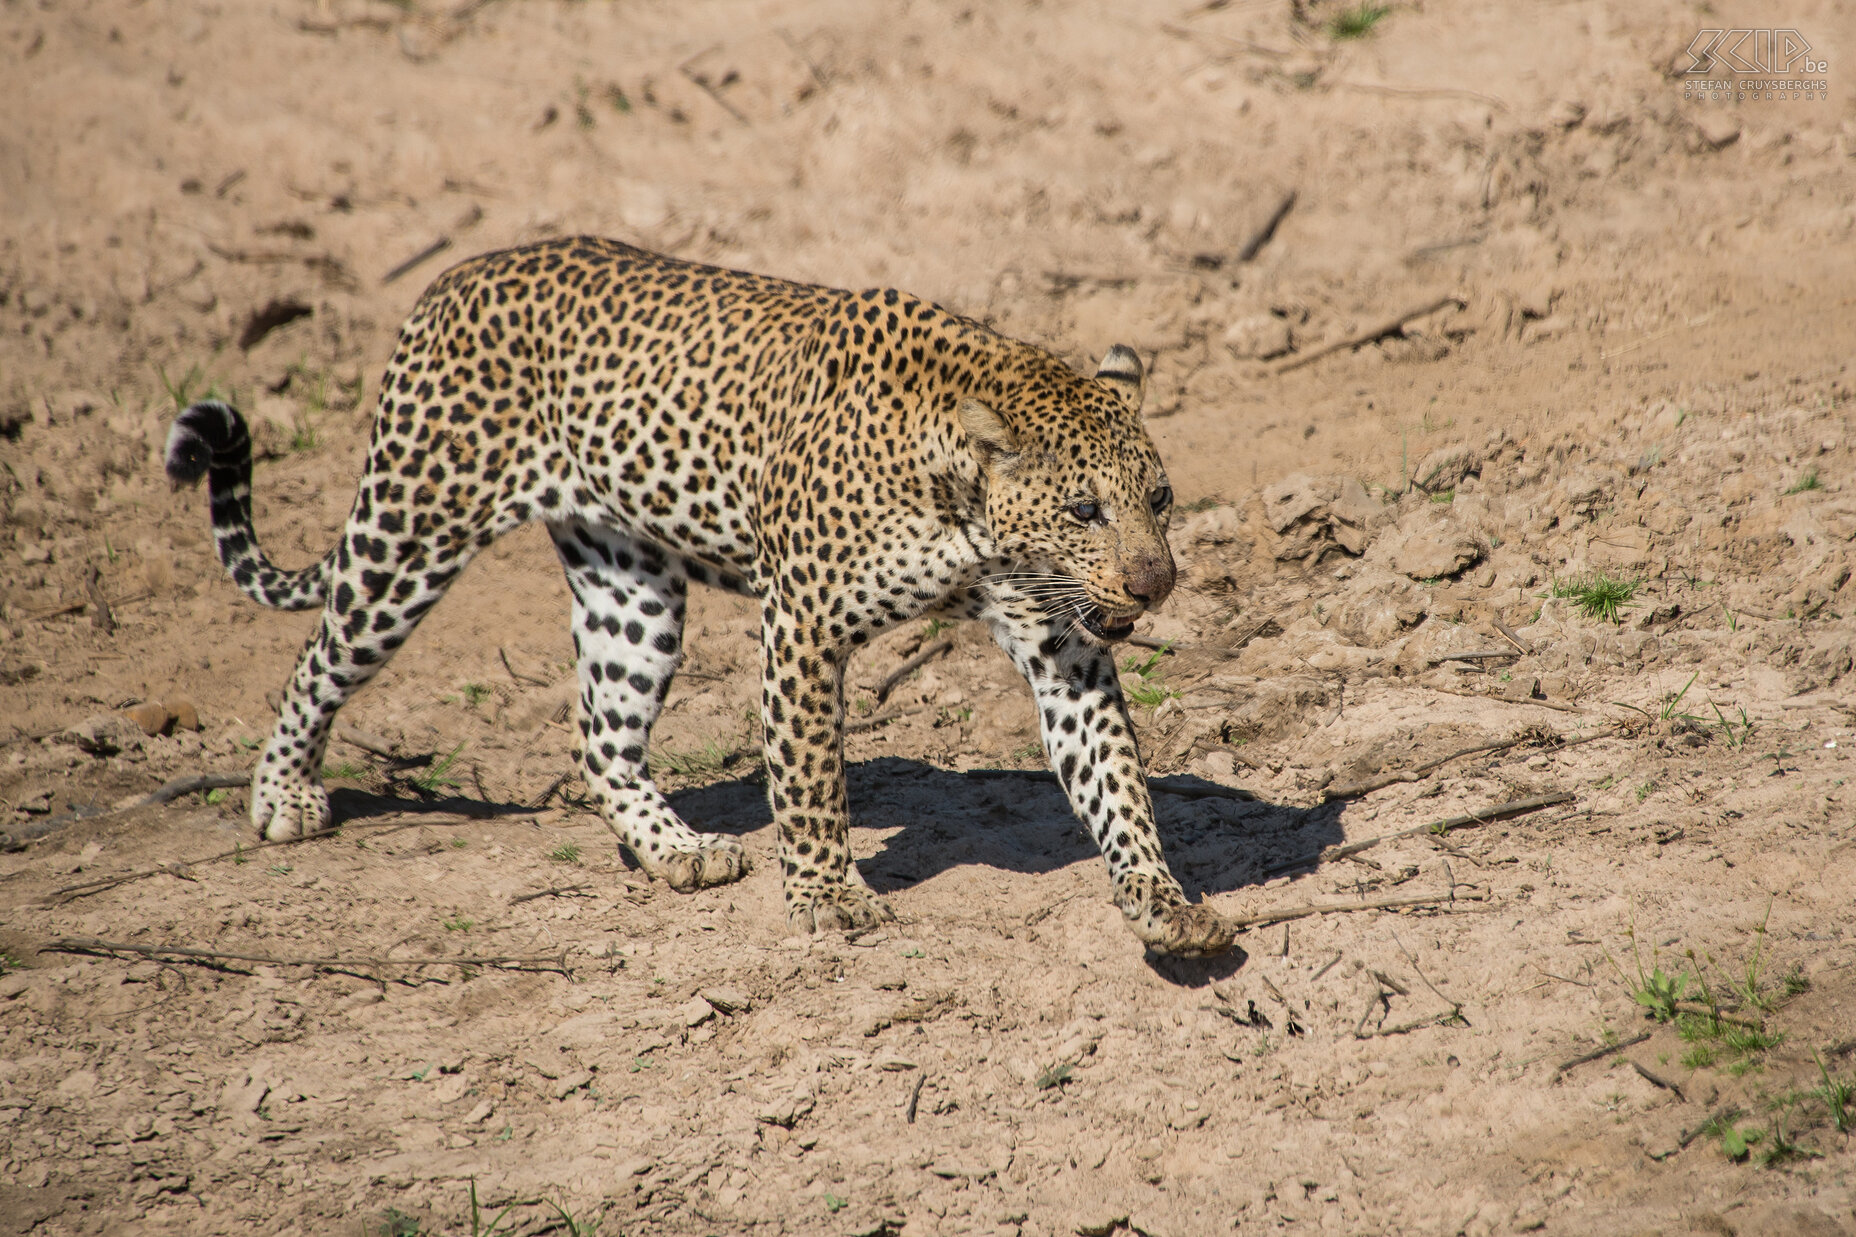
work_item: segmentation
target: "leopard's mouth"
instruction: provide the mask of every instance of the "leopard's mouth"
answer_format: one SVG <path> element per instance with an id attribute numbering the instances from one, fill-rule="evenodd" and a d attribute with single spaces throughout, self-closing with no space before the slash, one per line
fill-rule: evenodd
<path id="1" fill-rule="evenodd" d="M 1090 605 L 1081 613 L 1080 620 L 1084 629 L 1097 638 L 1109 642 L 1116 642 L 1128 638 L 1133 632 L 1135 616 L 1110 615 L 1098 606 Z"/>

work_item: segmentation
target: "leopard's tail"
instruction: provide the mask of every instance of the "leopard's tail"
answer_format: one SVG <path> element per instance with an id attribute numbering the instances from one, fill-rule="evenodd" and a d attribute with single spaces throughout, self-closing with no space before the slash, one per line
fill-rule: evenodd
<path id="1" fill-rule="evenodd" d="M 333 554 L 302 570 L 286 571 L 273 566 L 258 544 L 251 517 L 252 445 L 246 422 L 239 412 L 224 402 L 204 399 L 186 408 L 174 422 L 165 449 L 165 470 L 175 489 L 196 484 L 203 475 L 207 478 L 212 526 L 220 559 L 240 590 L 267 607 L 302 611 L 324 604 Z"/>

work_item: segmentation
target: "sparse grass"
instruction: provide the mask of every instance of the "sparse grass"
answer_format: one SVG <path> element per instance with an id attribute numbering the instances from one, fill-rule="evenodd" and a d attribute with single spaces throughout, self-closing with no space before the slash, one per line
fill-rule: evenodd
<path id="1" fill-rule="evenodd" d="M 1047 1068 L 1035 1079 L 1035 1085 L 1038 1090 L 1048 1090 L 1061 1087 L 1072 1080 L 1075 1066 L 1071 1063 L 1064 1063 Z"/>
<path id="2" fill-rule="evenodd" d="M 1790 487 L 1783 492 L 1786 496 L 1813 491 L 1819 491 L 1824 488 L 1817 469 L 1813 468 L 1806 472 Z"/>
<path id="3" fill-rule="evenodd" d="M 204 793 L 204 802 L 210 805 L 217 805 L 226 801 L 229 796 L 229 791 L 224 788 L 214 788 Z"/>
<path id="4" fill-rule="evenodd" d="M 1389 6 L 1365 2 L 1335 14 L 1327 26 L 1331 37 L 1337 40 L 1349 40 L 1367 37 L 1390 12 Z"/>
<path id="5" fill-rule="evenodd" d="M 366 771 L 362 766 L 350 761 L 344 761 L 336 764 L 325 766 L 322 771 L 322 776 L 326 779 L 333 779 L 356 780 L 365 776 Z"/>
<path id="6" fill-rule="evenodd" d="M 952 627 L 953 622 L 937 618 L 931 618 L 924 623 L 921 639 L 924 643 L 935 638 L 942 632 Z"/>
<path id="7" fill-rule="evenodd" d="M 1729 1109 L 1710 1118 L 1701 1128 L 1701 1133 L 1719 1138 L 1722 1152 L 1731 1160 L 1742 1161 L 1748 1157 L 1750 1147 L 1759 1141 L 1760 1131 L 1741 1128 L 1735 1124 L 1742 1114 L 1736 1109 Z"/>
<path id="8" fill-rule="evenodd" d="M 9 951 L 0 950 L 0 976 L 19 970 L 24 969 L 24 963 L 18 956 Z"/>
<path id="9" fill-rule="evenodd" d="M 503 1223 L 518 1206 L 533 1205 L 531 1201 L 518 1200 L 510 1202 L 492 1219 L 487 1227 L 483 1223 L 482 1211 L 478 1197 L 475 1178 L 470 1179 L 469 1193 L 471 1226 L 471 1237 L 494 1237 L 501 1232 Z"/>
<path id="10" fill-rule="evenodd" d="M 1030 761 L 1040 759 L 1044 754 L 1043 748 L 1040 742 L 1033 740 L 1015 749 L 1008 755 L 1008 759 L 1014 761 Z"/>
<path id="11" fill-rule="evenodd" d="M 280 863 L 269 866 L 267 870 L 269 874 L 277 876 L 284 876 L 289 874 L 294 870 L 291 864 Z"/>
<path id="12" fill-rule="evenodd" d="M 475 927 L 475 920 L 461 916 L 455 916 L 443 921 L 443 926 L 447 932 L 469 932 Z"/>
<path id="13" fill-rule="evenodd" d="M 1214 496 L 1206 496 L 1187 503 L 1180 504 L 1176 509 L 1182 514 L 1194 514 L 1213 509 L 1222 504 L 1222 500 Z"/>
<path id="14" fill-rule="evenodd" d="M 1737 723 L 1723 715 L 1719 707 L 1715 704 L 1716 725 L 1720 730 L 1729 748 L 1744 748 L 1755 728 L 1755 724 L 1749 717 L 1743 707 L 1737 710 L 1739 719 Z"/>
<path id="15" fill-rule="evenodd" d="M 1787 1127 L 1787 1116 L 1782 1114 L 1773 1124 L 1769 1141 L 1761 1156 L 1762 1163 L 1769 1168 L 1796 1159 L 1822 1158 L 1822 1153 L 1813 1149 L 1803 1147 L 1791 1140 Z"/>
<path id="16" fill-rule="evenodd" d="M 1636 578 L 1618 578 L 1605 573 L 1594 573 L 1567 580 L 1555 580 L 1551 587 L 1552 597 L 1569 599 L 1586 617 L 1620 624 L 1622 611 L 1629 606 L 1643 580 Z"/>
<path id="17" fill-rule="evenodd" d="M 173 411 L 178 413 L 194 402 L 204 399 L 219 399 L 236 404 L 236 397 L 219 386 L 217 382 L 209 379 L 204 369 L 197 364 L 190 364 L 186 372 L 177 380 L 170 380 L 163 366 L 156 366 L 157 377 L 173 406 Z"/>
<path id="18" fill-rule="evenodd" d="M 1645 781 L 1637 786 L 1634 793 L 1637 802 L 1642 804 L 1657 788 L 1655 781 Z"/>
<path id="19" fill-rule="evenodd" d="M 465 684 L 461 690 L 461 694 L 467 706 L 474 709 L 494 693 L 488 685 L 473 682 Z"/>
<path id="20" fill-rule="evenodd" d="M 687 777 L 711 776 L 722 771 L 737 754 L 737 749 L 713 738 L 705 741 L 700 748 L 689 750 L 664 750 L 654 754 L 651 760 L 652 770 Z"/>
<path id="21" fill-rule="evenodd" d="M 1852 1101 L 1856 1099 L 1856 1081 L 1847 1081 L 1836 1078 L 1830 1072 L 1821 1054 L 1814 1053 L 1814 1059 L 1819 1067 L 1822 1083 L 1808 1093 L 1824 1103 L 1834 1128 L 1840 1133 L 1849 1133 L 1856 1128 L 1856 1111 L 1852 1111 Z"/>
<path id="22" fill-rule="evenodd" d="M 581 864 L 581 851 L 578 845 L 571 843 L 564 843 L 547 852 L 547 857 L 554 862 L 573 865 Z"/>
<path id="23" fill-rule="evenodd" d="M 1447 504 L 1453 503 L 1455 495 L 1454 489 L 1445 489 L 1430 494 L 1429 498 L 1432 503 Z"/>
<path id="24" fill-rule="evenodd" d="M 1696 671 L 1680 690 L 1672 694 L 1665 699 L 1659 714 L 1659 720 L 1669 720 L 1675 717 L 1692 717 L 1692 715 L 1678 711 L 1682 701 L 1698 677 L 1700 671 Z"/>
<path id="25" fill-rule="evenodd" d="M 840 1211 L 849 1205 L 849 1200 L 828 1192 L 823 1195 L 823 1201 L 828 1211 L 834 1214 Z"/>
<path id="26" fill-rule="evenodd" d="M 445 756 L 432 762 L 428 767 L 411 777 L 412 784 L 428 793 L 437 794 L 441 787 L 460 785 L 458 779 L 452 775 L 452 771 L 465 744 L 461 742 Z"/>
<path id="27" fill-rule="evenodd" d="M 1178 692 L 1166 686 L 1159 669 L 1160 662 L 1168 650 L 1163 648 L 1152 652 L 1143 660 L 1132 656 L 1124 663 L 1123 670 L 1125 674 L 1134 676 L 1135 682 L 1131 684 L 1124 682 L 1124 689 L 1129 699 L 1149 709 L 1156 709 L 1169 698 L 1178 696 Z"/>

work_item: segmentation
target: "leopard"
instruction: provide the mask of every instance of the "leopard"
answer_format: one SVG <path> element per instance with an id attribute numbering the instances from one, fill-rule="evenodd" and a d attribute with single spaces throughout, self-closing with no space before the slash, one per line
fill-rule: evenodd
<path id="1" fill-rule="evenodd" d="M 649 769 L 650 734 L 681 661 L 689 584 L 719 587 L 759 601 L 762 749 L 789 932 L 866 931 L 896 918 L 852 862 L 844 753 L 846 668 L 853 653 L 883 632 L 919 618 L 981 621 L 1030 687 L 1051 769 L 1107 864 L 1114 902 L 1139 941 L 1155 955 L 1212 956 L 1231 948 L 1235 929 L 1206 902 L 1189 900 L 1168 867 L 1114 651 L 1175 587 L 1176 567 L 1166 536 L 1174 494 L 1142 414 L 1146 370 L 1134 349 L 1117 343 L 1085 374 L 1050 352 L 897 289 L 840 290 L 663 256 L 614 240 L 584 236 L 546 240 L 473 257 L 441 274 L 414 304 L 385 368 L 357 492 L 336 543 L 317 561 L 294 571 L 273 564 L 253 531 L 251 430 L 229 401 L 203 398 L 176 416 L 163 466 L 176 490 L 205 481 L 216 554 L 237 588 L 266 607 L 319 611 L 252 774 L 249 819 L 266 840 L 308 837 L 333 828 L 320 770 L 338 709 L 391 659 L 478 552 L 521 525 L 544 523 L 569 586 L 577 671 L 580 775 L 598 812 L 646 874 L 684 893 L 741 880 L 753 864 L 737 837 L 693 831 L 673 810 Z"/>

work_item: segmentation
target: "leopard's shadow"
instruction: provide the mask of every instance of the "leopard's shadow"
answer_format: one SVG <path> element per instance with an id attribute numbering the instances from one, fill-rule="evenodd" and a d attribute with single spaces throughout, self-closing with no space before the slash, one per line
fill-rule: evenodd
<path id="1" fill-rule="evenodd" d="M 858 868 L 879 893 L 908 888 L 958 866 L 976 864 L 1029 873 L 1051 872 L 1077 863 L 1101 863 L 1100 856 L 1057 784 L 1032 772 L 988 771 L 982 776 L 953 772 L 915 760 L 887 757 L 850 766 L 848 779 L 853 828 L 895 829 Z M 1186 776 L 1159 779 L 1158 786 L 1187 793 L 1178 796 L 1163 789 L 1154 795 L 1159 829 L 1169 864 L 1190 898 L 1225 893 L 1261 883 L 1267 871 L 1314 854 L 1342 839 L 1338 803 L 1308 808 L 1188 794 L 1218 789 L 1201 778 Z M 770 824 L 764 789 L 740 779 L 678 793 L 671 801 L 694 829 L 738 835 Z"/>

